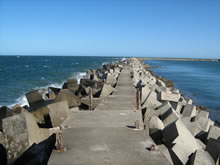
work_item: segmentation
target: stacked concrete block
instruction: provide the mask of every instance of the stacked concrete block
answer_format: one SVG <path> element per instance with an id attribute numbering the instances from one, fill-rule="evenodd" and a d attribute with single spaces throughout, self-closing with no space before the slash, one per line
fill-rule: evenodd
<path id="1" fill-rule="evenodd" d="M 163 101 L 169 101 L 178 102 L 180 98 L 181 95 L 178 93 L 173 93 L 161 92 L 161 98 L 159 98 Z"/>
<path id="2" fill-rule="evenodd" d="M 26 111 L 22 111 L 21 114 L 15 115 L 14 116 L 3 119 L 3 131 L 5 139 L 6 148 L 8 153 L 8 158 L 10 159 L 14 159 L 21 155 L 26 149 L 34 143 L 38 143 L 43 140 L 49 137 L 50 134 L 48 129 L 43 129 L 39 128 L 35 120 L 34 116 L 30 113 Z"/>
<path id="3" fill-rule="evenodd" d="M 215 162 L 216 164 L 220 159 L 220 140 L 210 138 L 208 141 L 206 148 L 206 150 L 211 156 Z"/>
<path id="4" fill-rule="evenodd" d="M 155 108 L 156 108 L 162 104 L 158 101 L 158 95 L 155 91 L 151 91 L 147 98 L 142 107 Z"/>
<path id="5" fill-rule="evenodd" d="M 68 105 L 66 101 L 60 101 L 62 102 L 58 102 L 53 104 L 48 105 L 49 113 L 53 128 L 54 127 L 56 127 L 61 125 L 66 118 L 70 115 L 70 111 Z"/>
<path id="6" fill-rule="evenodd" d="M 114 88 L 110 85 L 108 84 L 104 84 L 103 88 L 102 88 L 100 96 L 101 98 L 105 97 L 109 95 L 113 92 Z"/>
<path id="7" fill-rule="evenodd" d="M 184 116 L 182 117 L 190 117 L 191 118 L 196 116 L 196 106 L 190 104 L 186 104 L 184 107 L 182 115 Z"/>
<path id="8" fill-rule="evenodd" d="M 215 162 L 214 161 L 208 152 L 203 150 L 197 150 L 193 155 L 191 161 L 191 165 L 215 165 Z"/>
<path id="9" fill-rule="evenodd" d="M 201 149 L 201 147 L 197 142 L 196 140 L 187 128 L 180 119 L 175 122 L 172 123 L 164 128 L 162 132 L 163 134 L 164 142 L 169 146 L 172 151 L 175 158 L 176 158 L 177 162 L 182 162 L 180 163 L 184 164 L 188 161 L 188 157 L 197 150 L 200 149 Z"/>
<path id="10" fill-rule="evenodd" d="M 207 139 L 211 138 L 216 139 L 220 139 L 220 128 L 216 126 L 210 126 L 210 129 L 209 130 Z"/>

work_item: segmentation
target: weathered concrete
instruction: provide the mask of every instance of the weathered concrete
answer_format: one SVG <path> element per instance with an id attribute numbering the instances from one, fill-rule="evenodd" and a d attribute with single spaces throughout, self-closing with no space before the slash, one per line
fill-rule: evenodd
<path id="1" fill-rule="evenodd" d="M 216 139 L 220 139 L 220 128 L 215 126 L 211 126 L 209 130 L 207 139 L 211 138 Z"/>
<path id="2" fill-rule="evenodd" d="M 188 160 L 188 156 L 189 156 L 197 150 L 202 148 L 201 147 L 197 142 L 196 140 L 180 119 L 175 122 L 171 124 L 164 128 L 162 132 L 165 143 L 170 147 L 173 152 L 173 155 L 177 161 L 178 162 L 182 162 L 180 163 L 185 164 Z"/>
<path id="3" fill-rule="evenodd" d="M 36 108 L 34 107 L 39 105 L 38 104 L 44 101 L 43 97 L 42 96 L 39 92 L 38 90 L 33 90 L 25 94 L 30 107 L 32 108 Z"/>
<path id="4" fill-rule="evenodd" d="M 108 84 L 104 84 L 103 88 L 102 88 L 100 96 L 101 98 L 105 97 L 109 95 L 113 92 L 114 88 L 110 85 Z"/>
<path id="5" fill-rule="evenodd" d="M 55 127 L 60 126 L 66 118 L 70 115 L 70 111 L 68 105 L 66 101 L 62 101 L 60 102 L 56 102 L 58 103 L 51 104 L 47 106 L 49 110 L 50 120 L 51 118 L 52 126 Z"/>
<path id="6" fill-rule="evenodd" d="M 21 154 L 30 146 L 34 143 L 38 143 L 43 140 L 47 138 L 50 135 L 49 130 L 39 128 L 35 120 L 34 116 L 30 113 L 26 111 L 22 111 L 21 114 L 15 115 L 14 116 L 3 119 L 3 132 L 5 137 L 5 141 L 9 159 L 14 159 L 18 157 Z"/>
<path id="7" fill-rule="evenodd" d="M 5 148 L 5 139 L 3 134 L 0 130 L 0 144 L 2 144 Z"/>
<path id="8" fill-rule="evenodd" d="M 191 118 L 196 116 L 196 106 L 190 104 L 186 104 L 184 107 L 182 115 L 184 116 L 182 117 L 190 117 Z"/>
<path id="9" fill-rule="evenodd" d="M 206 152 L 207 150 L 208 152 L 211 156 L 215 162 L 219 161 L 220 157 L 220 140 L 218 140 L 210 138 L 208 141 L 206 148 Z"/>
<path id="10" fill-rule="evenodd" d="M 215 165 L 215 163 L 213 159 L 212 158 L 209 153 L 203 150 L 197 150 L 193 155 L 191 161 L 191 165 Z"/>
<path id="11" fill-rule="evenodd" d="M 133 88 L 130 76 L 129 68 L 125 67 L 120 74 L 115 90 L 112 95 L 105 97 L 95 111 L 80 112 L 72 114 L 63 124 L 68 126 L 71 128 L 63 130 L 63 139 L 64 145 L 67 149 L 67 152 L 57 153 L 53 153 L 49 161 L 49 165 L 63 165 L 61 164 L 70 165 L 75 164 L 88 165 L 86 164 L 95 165 L 111 164 L 130 165 L 136 164 L 139 165 L 146 164 L 150 165 L 157 164 L 169 164 L 169 161 L 158 151 L 150 151 L 146 148 L 150 148 L 154 143 L 145 130 L 141 129 L 143 124 L 142 122 L 141 111 L 136 111 L 135 100 L 136 92 Z"/>
<path id="12" fill-rule="evenodd" d="M 178 102 L 180 98 L 181 95 L 178 93 L 171 93 L 163 92 L 162 90 L 161 95 L 161 100 L 165 101 L 169 101 Z"/>
<path id="13" fill-rule="evenodd" d="M 145 108 L 143 107 L 151 108 L 155 109 L 156 108 L 162 104 L 158 101 L 158 95 L 155 91 L 151 91 L 147 98 L 142 107 Z"/>
<path id="14" fill-rule="evenodd" d="M 55 102 L 66 101 L 67 101 L 69 107 L 78 106 L 81 104 L 80 99 L 80 98 L 75 95 L 70 91 L 68 89 L 64 89 L 63 91 L 62 89 L 56 97 Z"/>

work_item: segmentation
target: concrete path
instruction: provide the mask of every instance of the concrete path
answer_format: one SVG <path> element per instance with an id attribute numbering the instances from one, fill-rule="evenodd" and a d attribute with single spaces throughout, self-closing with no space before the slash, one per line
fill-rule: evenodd
<path id="1" fill-rule="evenodd" d="M 149 136 L 146 130 L 141 129 L 139 130 L 135 129 L 135 121 L 139 121 L 141 127 L 143 127 L 141 111 L 136 111 L 135 93 L 130 76 L 130 71 L 129 67 L 124 67 L 119 77 L 114 93 L 110 96 L 106 97 L 94 111 L 82 111 L 74 113 L 62 124 L 71 127 L 63 130 L 63 139 L 64 147 L 66 147 L 68 151 L 59 153 L 53 152 L 49 161 L 49 165 L 141 165 L 145 164 L 150 165 L 162 164 L 164 165 L 169 164 L 163 155 L 158 151 L 150 151 L 146 148 L 154 144 L 152 140 Z"/>

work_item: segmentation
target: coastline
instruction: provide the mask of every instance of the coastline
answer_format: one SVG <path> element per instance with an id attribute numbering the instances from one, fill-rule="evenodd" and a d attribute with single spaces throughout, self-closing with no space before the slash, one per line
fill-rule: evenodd
<path id="1" fill-rule="evenodd" d="M 51 165 L 55 163 L 61 164 L 65 161 L 85 162 L 82 164 L 88 164 L 82 153 L 89 153 L 92 157 L 96 156 L 97 152 L 106 152 L 106 148 L 111 157 L 110 162 L 118 162 L 121 164 L 128 164 L 130 159 L 133 162 L 139 161 L 139 165 L 149 160 L 149 165 L 164 163 L 165 164 L 181 164 L 192 163 L 198 161 L 189 156 L 198 157 L 198 151 L 202 152 L 203 156 L 211 162 L 217 161 L 215 155 L 219 152 L 218 147 L 213 147 L 214 142 L 218 146 L 220 146 L 220 129 L 217 122 L 212 121 L 209 117 L 209 113 L 200 107 L 196 107 L 191 99 L 185 97 L 178 89 L 174 88 L 174 83 L 163 77 L 154 74 L 149 70 L 150 66 L 143 64 L 143 61 L 135 58 L 131 58 L 111 64 L 106 64 L 96 70 L 90 69 L 86 77 L 80 79 L 79 84 L 75 78 L 66 80 L 61 88 L 51 87 L 47 89 L 34 90 L 26 93 L 29 106 L 20 107 L 18 104 L 11 109 L 2 106 L 0 110 L 5 112 L 5 116 L 1 117 L 3 122 L 0 134 L 0 142 L 6 146 L 9 160 L 19 160 L 19 156 L 24 156 L 33 143 L 37 143 L 36 147 L 42 143 L 46 143 L 48 139 L 53 138 L 57 144 L 52 143 L 49 147 L 55 147 L 54 152 L 50 151 L 49 155 L 52 153 L 49 163 Z M 102 164 L 106 161 L 99 157 L 97 158 Z M 119 157 L 114 155 L 116 151 L 120 153 Z M 133 146 L 132 148 L 124 149 L 129 145 Z M 107 145 L 99 145 L 99 141 Z M 133 151 L 133 147 L 136 147 L 135 154 Z M 96 160 L 91 159 L 94 165 Z M 140 160 L 137 155 L 142 155 Z M 22 138 L 17 140 L 17 136 Z M 125 138 L 129 135 L 130 138 Z M 65 140 L 60 137 L 63 136 Z M 129 160 L 127 156 L 130 155 Z"/>
<path id="2" fill-rule="evenodd" d="M 167 60 L 182 61 L 212 61 L 219 62 L 220 60 L 220 59 L 210 59 L 196 58 L 168 58 L 154 57 L 145 57 L 143 58 L 141 57 L 136 58 L 142 61 L 145 60 Z"/>

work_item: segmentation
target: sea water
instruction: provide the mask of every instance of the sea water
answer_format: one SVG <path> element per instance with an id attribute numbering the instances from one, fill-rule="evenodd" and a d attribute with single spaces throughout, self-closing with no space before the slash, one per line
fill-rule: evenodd
<path id="1" fill-rule="evenodd" d="M 70 78 L 74 78 L 79 79 L 83 77 L 89 69 L 96 69 L 100 67 L 104 64 L 118 61 L 123 58 L 117 57 L 104 57 L 66 56 L 0 56 L 0 106 L 7 106 L 11 107 L 17 103 L 22 106 L 27 104 L 25 93 L 33 89 L 45 88 L 50 86 L 55 87 L 61 87 L 66 79 Z"/>
<path id="2" fill-rule="evenodd" d="M 210 113 L 210 117 L 214 120 L 220 120 L 220 62 L 206 61 L 178 61 L 156 60 L 146 60 L 145 63 L 154 66 L 159 66 L 162 68 L 151 68 L 155 73 L 161 76 L 165 77 L 174 82 L 175 87 L 179 89 L 183 95 L 192 99 L 196 105 L 200 105 L 205 106 Z"/>

